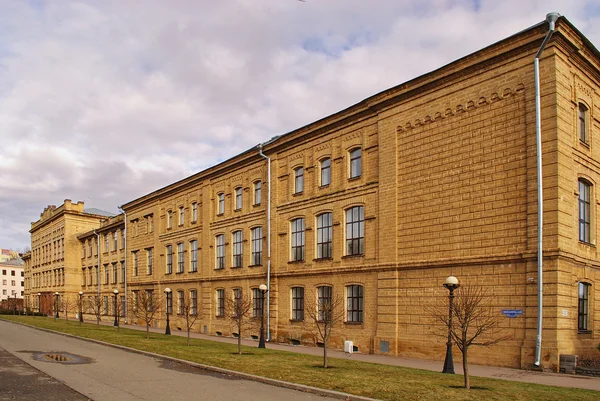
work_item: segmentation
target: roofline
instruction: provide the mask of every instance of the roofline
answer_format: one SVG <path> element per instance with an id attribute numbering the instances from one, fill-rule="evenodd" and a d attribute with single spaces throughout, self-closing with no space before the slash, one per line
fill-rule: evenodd
<path id="1" fill-rule="evenodd" d="M 211 178 L 211 175 L 216 174 L 225 168 L 234 161 L 240 162 L 249 161 L 249 157 L 242 158 L 254 151 L 258 160 L 262 160 L 258 154 L 258 147 L 262 144 L 264 153 L 268 153 L 267 147 L 273 150 L 283 145 L 295 135 L 305 133 L 310 133 L 320 128 L 326 129 L 330 126 L 361 115 L 375 114 L 381 108 L 386 108 L 387 99 L 383 98 L 395 92 L 400 95 L 409 90 L 413 90 L 425 84 L 435 76 L 440 75 L 439 79 L 444 77 L 442 73 L 447 69 L 450 76 L 453 72 L 452 68 L 475 58 L 490 49 L 501 46 L 519 37 L 533 34 L 537 30 L 547 25 L 548 21 L 544 20 L 527 28 L 466 55 L 429 72 L 423 74 L 397 85 L 374 94 L 346 108 L 283 134 L 275 136 L 263 143 L 255 146 L 201 171 L 128 202 L 120 206 L 124 210 L 146 202 L 151 201 L 160 196 L 176 190 L 181 186 Z M 576 32 L 590 49 L 596 57 L 600 58 L 600 53 L 590 41 L 565 17 L 561 15 L 556 23 L 564 23 Z M 542 41 L 545 31 L 532 41 Z"/>

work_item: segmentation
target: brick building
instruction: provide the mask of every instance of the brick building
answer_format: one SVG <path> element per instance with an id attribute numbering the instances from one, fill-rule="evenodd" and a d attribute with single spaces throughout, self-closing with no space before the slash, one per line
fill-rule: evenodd
<path id="1" fill-rule="evenodd" d="M 538 316 L 536 118 L 533 59 L 547 33 L 549 24 L 543 22 L 429 73 L 368 98 L 344 110 L 269 141 L 206 170 L 122 205 L 126 237 L 125 254 L 127 292 L 174 290 L 174 326 L 183 327 L 179 306 L 184 299 L 192 299 L 200 316 L 194 329 L 213 334 L 234 335 L 233 329 L 223 316 L 224 303 L 240 290 L 255 300 L 253 313 L 260 316 L 258 285 L 269 284 L 267 323 L 272 341 L 315 344 L 303 321 L 306 307 L 335 296 L 344 298 L 345 322 L 332 341 L 339 348 L 344 340 L 352 340 L 360 352 L 442 359 L 445 340 L 431 335 L 436 324 L 426 310 L 448 295 L 442 285 L 447 276 L 456 275 L 463 285 L 476 284 L 490 289 L 499 317 L 506 308 L 522 313 L 502 320 L 503 332 L 513 337 L 499 346 L 472 350 L 472 362 L 529 368 L 535 361 Z M 600 343 L 600 266 L 596 245 L 598 229 L 596 184 L 600 183 L 600 67 L 600 52 L 563 16 L 540 58 L 541 84 L 541 130 L 543 161 L 543 318 L 542 366 L 555 369 L 560 354 L 586 352 Z M 80 238 L 79 249 L 94 238 L 88 233 Z M 89 273 L 92 260 L 80 266 Z M 164 316 L 157 316 L 156 325 L 162 325 Z"/>

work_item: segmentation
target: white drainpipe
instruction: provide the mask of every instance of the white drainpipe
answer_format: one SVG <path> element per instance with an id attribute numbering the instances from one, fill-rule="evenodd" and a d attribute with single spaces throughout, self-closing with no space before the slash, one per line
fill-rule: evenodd
<path id="1" fill-rule="evenodd" d="M 266 309 L 266 340 L 270 341 L 271 337 L 270 324 L 270 295 L 271 261 L 271 158 L 262 153 L 263 144 L 258 144 L 259 155 L 266 159 L 267 159 L 268 175 L 267 182 L 268 180 L 267 195 L 267 289 L 268 295 L 266 301 L 267 308 Z"/>
<path id="2" fill-rule="evenodd" d="M 549 40 L 554 32 L 556 20 L 561 16 L 557 13 L 550 13 L 546 16 L 549 26 L 549 30 L 534 58 L 535 97 L 536 129 L 537 174 L 538 202 L 538 224 L 537 228 L 538 232 L 537 257 L 538 289 L 538 304 L 537 333 L 536 350 L 535 365 L 540 367 L 542 336 L 543 304 L 543 238 L 543 192 L 542 169 L 542 154 L 541 131 L 541 116 L 539 70 L 539 58 Z"/>

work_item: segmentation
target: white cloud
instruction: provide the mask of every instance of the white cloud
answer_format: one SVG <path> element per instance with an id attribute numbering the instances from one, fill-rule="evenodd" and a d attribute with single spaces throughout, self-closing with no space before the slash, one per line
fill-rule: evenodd
<path id="1" fill-rule="evenodd" d="M 28 226 L 48 204 L 59 204 L 63 199 L 84 200 L 87 206 L 116 211 L 116 206 L 222 161 L 254 145 L 345 108 L 369 96 L 430 71 L 539 22 L 552 10 L 566 15 L 593 43 L 600 43 L 599 10 L 591 1 L 563 1 L 427 0 L 417 1 L 311 0 L 218 1 L 205 0 L 106 1 L 7 2 L 0 17 L 0 128 L 4 145 L 0 160 L 0 247 L 24 247 L 28 242 Z"/>

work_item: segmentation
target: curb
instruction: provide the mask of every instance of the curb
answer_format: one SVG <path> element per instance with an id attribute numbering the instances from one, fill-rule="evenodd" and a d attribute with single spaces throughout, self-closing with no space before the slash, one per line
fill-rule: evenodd
<path id="1" fill-rule="evenodd" d="M 116 344 L 113 344 L 93 339 L 81 337 L 67 333 L 59 332 L 49 329 L 34 326 L 24 323 L 1 319 L 7 322 L 21 325 L 38 330 L 94 343 L 134 353 L 179 363 L 209 371 L 236 377 L 247 380 L 307 393 L 335 398 L 347 401 L 380 401 L 377 399 L 354 395 L 352 394 L 330 390 L 264 377 L 203 364 L 145 351 Z"/>

